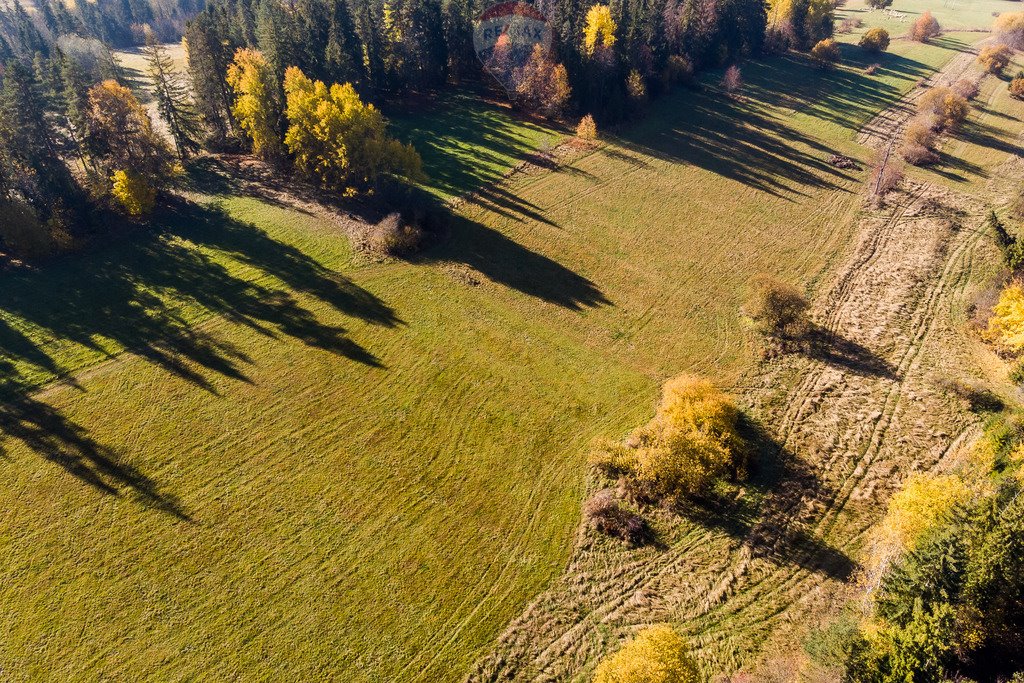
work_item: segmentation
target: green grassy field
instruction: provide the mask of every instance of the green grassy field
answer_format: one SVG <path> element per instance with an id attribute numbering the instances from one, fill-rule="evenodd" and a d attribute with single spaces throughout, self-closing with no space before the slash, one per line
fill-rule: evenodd
<path id="1" fill-rule="evenodd" d="M 0 670 L 38 679 L 457 680 L 490 641 L 564 566 L 578 519 L 587 445 L 594 436 L 615 436 L 646 419 L 663 378 L 690 370 L 732 385 L 752 359 L 737 311 L 752 276 L 764 270 L 815 287 L 846 249 L 865 171 L 840 171 L 823 161 L 833 151 L 864 157 L 852 140 L 855 127 L 953 54 L 956 47 L 899 44 L 874 78 L 851 66 L 828 75 L 795 58 L 745 66 L 748 88 L 739 100 L 710 88 L 678 93 L 654 106 L 647 118 L 557 171 L 533 174 L 484 190 L 459 211 L 448 239 L 410 263 L 367 264 L 355 259 L 338 227 L 287 206 L 211 192 L 208 205 L 176 204 L 162 211 L 156 228 L 127 235 L 87 254 L 0 276 L 0 339 L 7 379 L 0 414 L 3 492 Z M 451 108 L 395 124 L 420 147 L 441 196 L 460 194 L 499 174 L 549 132 L 481 114 L 480 124 L 450 129 Z M 67 380 L 24 396 L 59 375 Z"/>

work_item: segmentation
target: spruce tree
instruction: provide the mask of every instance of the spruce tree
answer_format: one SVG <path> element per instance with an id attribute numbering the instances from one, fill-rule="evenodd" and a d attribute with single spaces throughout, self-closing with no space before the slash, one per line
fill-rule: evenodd
<path id="1" fill-rule="evenodd" d="M 192 105 L 188 90 L 180 74 L 175 70 L 173 62 L 166 50 L 152 31 L 146 31 L 146 47 L 142 50 L 147 59 L 149 72 L 160 116 L 167 124 L 179 158 L 183 160 L 200 147 L 198 142 L 201 138 L 201 127 L 198 115 Z"/>

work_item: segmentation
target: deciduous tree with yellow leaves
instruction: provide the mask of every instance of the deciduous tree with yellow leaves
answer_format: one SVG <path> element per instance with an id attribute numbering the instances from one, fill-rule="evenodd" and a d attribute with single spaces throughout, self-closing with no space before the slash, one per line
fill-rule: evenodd
<path id="1" fill-rule="evenodd" d="M 584 49 L 587 55 L 593 55 L 602 48 L 611 48 L 615 43 L 617 26 L 611 14 L 610 6 L 602 4 L 594 4 L 588 11 L 583 32 L 584 36 Z"/>
<path id="2" fill-rule="evenodd" d="M 696 495 L 703 493 L 719 479 L 729 474 L 742 474 L 746 466 L 746 445 L 738 430 L 740 412 L 734 402 L 710 382 L 700 378 L 684 375 L 665 383 L 661 403 L 655 416 L 648 424 L 635 430 L 625 442 L 603 444 L 591 454 L 591 462 L 609 473 L 625 473 L 630 482 L 646 495 L 659 496 Z"/>
<path id="3" fill-rule="evenodd" d="M 373 105 L 364 104 L 352 84 L 326 86 L 323 82 L 310 80 L 298 67 L 290 67 L 285 73 L 286 115 L 289 125 L 284 141 L 299 170 L 315 178 L 326 187 L 354 192 L 357 188 L 376 184 L 380 176 L 389 175 L 415 180 L 422 178 L 422 162 L 414 148 L 387 136 L 384 118 Z"/>
<path id="4" fill-rule="evenodd" d="M 1013 281 L 1003 290 L 997 303 L 993 309 L 993 314 L 989 321 L 986 336 L 991 341 L 1003 350 L 1010 353 L 1020 353 L 1024 348 L 1024 289 L 1020 281 Z"/>
<path id="5" fill-rule="evenodd" d="M 594 677 L 594 683 L 699 683 L 702 679 L 700 671 L 683 638 L 670 626 L 662 624 L 649 627 L 639 632 L 636 637 L 599 664 Z"/>
<path id="6" fill-rule="evenodd" d="M 239 48 L 227 70 L 227 81 L 234 94 L 232 113 L 239 125 L 251 141 L 253 153 L 268 161 L 278 161 L 283 158 L 284 152 L 278 129 L 280 106 L 277 96 L 277 85 L 274 81 L 273 71 L 261 52 L 250 48 Z"/>

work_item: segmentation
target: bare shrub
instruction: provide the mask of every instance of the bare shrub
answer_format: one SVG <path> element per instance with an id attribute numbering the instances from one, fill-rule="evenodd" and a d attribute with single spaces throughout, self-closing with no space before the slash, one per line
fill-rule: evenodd
<path id="1" fill-rule="evenodd" d="M 592 115 L 588 114 L 582 117 L 576 129 L 576 136 L 582 140 L 591 141 L 595 140 L 597 137 L 597 127 Z"/>
<path id="2" fill-rule="evenodd" d="M 939 158 L 936 152 L 924 145 L 913 143 L 905 143 L 899 150 L 900 156 L 908 163 L 915 166 L 921 166 L 931 164 L 937 162 Z"/>
<path id="3" fill-rule="evenodd" d="M 872 75 L 882 66 L 878 63 L 872 63 L 864 68 L 864 74 Z"/>
<path id="4" fill-rule="evenodd" d="M 788 340 L 798 340 L 806 337 L 811 327 L 808 315 L 809 304 L 804 294 L 799 288 L 766 275 L 758 275 L 754 281 L 754 293 L 744 308 L 747 315 L 756 322 L 764 334 Z"/>
<path id="5" fill-rule="evenodd" d="M 938 36 L 941 32 L 941 28 L 937 20 L 932 16 L 931 12 L 926 10 L 914 23 L 910 29 L 909 36 L 912 40 L 919 42 L 927 42 L 933 37 Z"/>
<path id="6" fill-rule="evenodd" d="M 978 80 L 974 79 L 958 79 L 951 87 L 952 92 L 969 101 L 976 98 L 980 91 L 980 84 Z"/>
<path id="7" fill-rule="evenodd" d="M 872 164 L 870 183 L 874 197 L 877 200 L 897 188 L 901 183 L 905 175 L 901 162 L 891 158 L 887 160 L 884 154 L 880 154 Z"/>
<path id="8" fill-rule="evenodd" d="M 742 78 L 739 66 L 733 65 L 726 69 L 721 84 L 724 90 L 730 94 L 735 94 L 742 88 Z"/>
<path id="9" fill-rule="evenodd" d="M 399 213 L 395 212 L 388 215 L 368 230 L 360 246 L 363 251 L 378 257 L 409 255 L 419 250 L 425 241 L 425 232 L 417 226 L 406 223 Z"/>
<path id="10" fill-rule="evenodd" d="M 842 34 L 849 34 L 855 29 L 860 27 L 863 23 L 861 19 L 852 17 L 847 17 L 842 20 L 837 27 L 836 32 Z"/>
<path id="11" fill-rule="evenodd" d="M 982 65 L 988 73 L 996 75 L 1001 75 L 1003 71 L 1009 64 L 1012 58 L 1012 50 L 1004 44 L 997 44 L 985 47 L 981 50 L 977 59 L 978 63 Z"/>
<path id="12" fill-rule="evenodd" d="M 584 505 L 584 517 L 589 525 L 600 533 L 620 539 L 631 545 L 636 546 L 643 544 L 649 535 L 648 525 L 642 517 L 625 508 L 616 498 L 614 491 L 610 489 L 604 489 L 595 493 Z"/>

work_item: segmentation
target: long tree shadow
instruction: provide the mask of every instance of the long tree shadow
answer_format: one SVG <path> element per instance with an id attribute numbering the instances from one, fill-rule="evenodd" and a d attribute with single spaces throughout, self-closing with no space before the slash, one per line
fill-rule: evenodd
<path id="1" fill-rule="evenodd" d="M 380 299 L 291 245 L 282 243 L 254 225 L 238 221 L 220 209 L 173 199 L 159 209 L 159 218 L 149 230 L 124 234 L 120 242 L 31 268 L 12 268 L 0 276 L 0 438 L 12 437 L 96 488 L 111 494 L 126 486 L 150 505 L 183 514 L 147 477 L 121 462 L 113 452 L 91 439 L 85 430 L 30 393 L 41 384 L 70 374 L 93 362 L 126 350 L 215 395 L 210 373 L 240 381 L 249 381 L 244 370 L 253 361 L 236 347 L 195 325 L 205 317 L 220 316 L 271 338 L 290 338 L 366 365 L 383 367 L 375 355 L 352 340 L 342 326 L 322 322 L 301 300 L 307 296 L 344 315 L 378 326 L 393 327 L 402 323 L 393 310 Z"/>
<path id="2" fill-rule="evenodd" d="M 856 374 L 896 380 L 900 378 L 896 367 L 863 345 L 838 333 L 815 325 L 806 336 L 806 355 L 820 362 L 828 364 Z"/>
<path id="3" fill-rule="evenodd" d="M 595 283 L 545 255 L 535 252 L 497 231 L 462 215 L 455 214 L 451 217 L 448 238 L 441 244 L 421 256 L 419 261 L 447 261 L 465 264 L 495 282 L 550 303 L 574 310 L 578 310 L 611 304 Z"/>
<path id="4" fill-rule="evenodd" d="M 707 527 L 721 530 L 748 546 L 753 556 L 767 559 L 779 565 L 792 564 L 809 571 L 823 574 L 835 580 L 847 581 L 853 574 L 857 564 L 844 552 L 834 547 L 816 534 L 812 526 L 817 520 L 813 511 L 827 509 L 837 494 L 820 480 L 808 464 L 781 446 L 756 422 L 745 419 L 742 430 L 756 456 L 746 495 L 737 500 L 713 497 L 685 503 L 677 510 L 688 518 Z"/>
<path id="5" fill-rule="evenodd" d="M 105 494 L 120 495 L 126 490 L 144 506 L 154 508 L 186 521 L 191 519 L 175 496 L 162 492 L 154 481 L 119 457 L 115 452 L 91 438 L 87 430 L 61 414 L 58 410 L 7 382 L 0 383 L 0 430 L 4 438 L 0 442 L 0 456 L 5 456 L 4 441 L 8 438 L 17 439 L 46 460 L 58 466 L 82 482 Z M 0 362 L 0 369 L 6 377 L 14 372 L 9 363 Z"/>
<path id="6" fill-rule="evenodd" d="M 715 90 L 704 90 L 691 94 L 686 103 L 687 118 L 678 120 L 678 125 L 665 125 L 665 114 L 658 115 L 622 134 L 620 140 L 627 149 L 672 162 L 690 164 L 779 197 L 806 196 L 808 188 L 842 189 L 838 182 L 855 180 L 853 176 L 827 163 L 826 159 L 835 151 L 818 141 L 796 130 L 760 104 L 749 100 L 737 100 Z M 656 106 L 672 111 L 678 110 L 678 104 L 663 103 Z"/>

